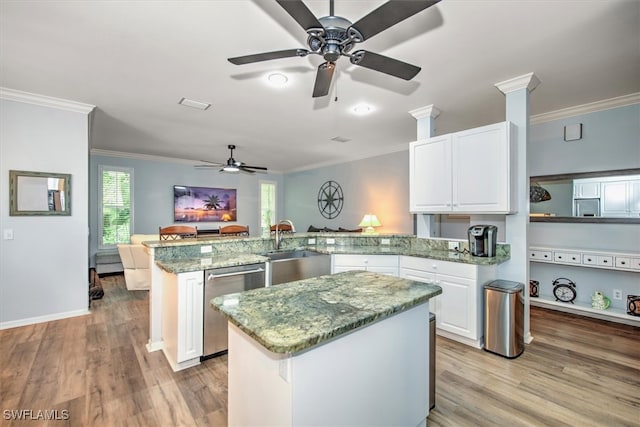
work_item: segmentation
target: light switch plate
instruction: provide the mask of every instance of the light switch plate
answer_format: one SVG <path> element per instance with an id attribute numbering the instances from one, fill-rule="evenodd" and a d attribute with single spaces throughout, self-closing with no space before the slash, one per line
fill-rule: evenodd
<path id="1" fill-rule="evenodd" d="M 212 251 L 212 246 L 210 245 L 205 245 L 207 246 L 202 246 L 201 245 L 200 250 L 202 254 L 207 253 L 211 253 Z"/>
<path id="2" fill-rule="evenodd" d="M 3 239 L 6 240 L 13 240 L 14 238 L 13 233 L 13 229 L 4 229 L 3 232 Z"/>
<path id="3" fill-rule="evenodd" d="M 314 238 L 309 238 L 308 240 L 308 244 L 311 245 L 312 245 L 316 243 L 316 239 Z"/>
<path id="4" fill-rule="evenodd" d="M 390 239 L 388 238 L 383 238 L 380 240 L 380 244 L 383 245 L 390 245 Z"/>
<path id="5" fill-rule="evenodd" d="M 333 238 L 327 238 L 326 240 L 326 244 L 329 245 L 335 244 L 335 239 Z"/>

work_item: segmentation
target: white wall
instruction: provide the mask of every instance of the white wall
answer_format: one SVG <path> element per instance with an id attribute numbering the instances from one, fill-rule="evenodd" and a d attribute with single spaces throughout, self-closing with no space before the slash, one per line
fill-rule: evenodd
<path id="1" fill-rule="evenodd" d="M 409 175 L 408 170 L 409 158 L 408 149 L 399 152 L 316 169 L 287 174 L 284 179 L 285 193 L 285 215 L 293 221 L 298 231 L 306 231 L 309 226 L 352 229 L 357 228 L 365 213 L 375 213 L 383 226 L 376 229 L 381 233 L 413 233 L 413 219 L 409 211 Z M 343 188 L 344 203 L 341 213 L 334 219 L 323 218 L 318 208 L 318 193 L 322 184 L 330 180 L 335 181 Z"/>
<path id="2" fill-rule="evenodd" d="M 52 107 L 20 102 L 2 98 L 0 105 L 0 230 L 13 230 L 13 240 L 0 239 L 0 328 L 16 326 L 86 313 L 88 308 L 88 112 L 75 112 Z M 20 170 L 71 174 L 71 216 L 9 216 L 9 170 Z"/>

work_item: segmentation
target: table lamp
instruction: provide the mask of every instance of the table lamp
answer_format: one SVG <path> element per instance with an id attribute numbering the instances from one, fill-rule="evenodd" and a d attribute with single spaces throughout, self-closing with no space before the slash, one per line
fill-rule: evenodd
<path id="1" fill-rule="evenodd" d="M 360 227 L 366 227 L 362 233 L 363 234 L 376 234 L 374 227 L 378 227 L 382 225 L 375 214 L 367 213 L 369 214 L 365 214 L 362 220 L 359 224 Z"/>

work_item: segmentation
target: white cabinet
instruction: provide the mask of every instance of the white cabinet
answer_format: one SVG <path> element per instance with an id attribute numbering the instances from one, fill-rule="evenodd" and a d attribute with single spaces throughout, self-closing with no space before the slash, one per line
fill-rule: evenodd
<path id="1" fill-rule="evenodd" d="M 332 254 L 332 273 L 336 273 L 353 270 L 361 270 L 375 272 L 394 276 L 398 276 L 398 265 L 399 263 L 397 255 L 361 255 L 339 254 Z"/>
<path id="2" fill-rule="evenodd" d="M 162 327 L 163 351 L 172 368 L 176 371 L 190 367 L 200 363 L 200 357 L 203 353 L 203 327 L 204 275 L 202 271 L 182 273 L 177 275 L 163 272 L 163 312 Z"/>
<path id="3" fill-rule="evenodd" d="M 478 348 L 482 347 L 484 339 L 484 328 L 483 285 L 496 278 L 496 266 L 482 266 L 406 256 L 400 256 L 400 277 L 415 280 L 421 280 L 438 284 L 442 289 L 442 294 L 430 300 L 430 309 L 436 316 L 436 325 L 438 334 Z"/>
<path id="4" fill-rule="evenodd" d="M 517 199 L 514 180 L 516 171 L 515 167 L 516 149 L 514 128 L 510 121 L 496 124 L 414 142 L 410 144 L 410 211 L 416 213 L 434 213 L 447 212 L 470 213 L 514 213 Z"/>
<path id="5" fill-rule="evenodd" d="M 600 198 L 600 181 L 592 179 L 576 179 L 574 180 L 573 197 L 574 199 L 593 198 Z"/>
<path id="6" fill-rule="evenodd" d="M 640 216 L 640 179 L 626 180 L 601 182 L 602 206 L 602 216 L 607 217 L 636 217 Z"/>

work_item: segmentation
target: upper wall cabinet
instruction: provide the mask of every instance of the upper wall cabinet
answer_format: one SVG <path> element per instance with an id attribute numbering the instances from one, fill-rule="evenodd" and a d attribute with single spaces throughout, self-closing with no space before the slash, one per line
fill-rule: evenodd
<path id="1" fill-rule="evenodd" d="M 410 212 L 415 213 L 442 213 L 446 212 L 506 214 L 515 212 L 517 201 L 515 181 L 516 175 L 516 151 L 514 127 L 509 121 L 414 142 L 410 144 Z"/>

